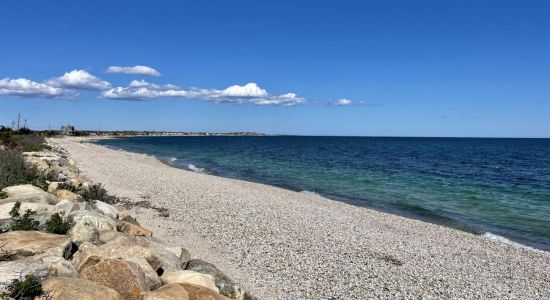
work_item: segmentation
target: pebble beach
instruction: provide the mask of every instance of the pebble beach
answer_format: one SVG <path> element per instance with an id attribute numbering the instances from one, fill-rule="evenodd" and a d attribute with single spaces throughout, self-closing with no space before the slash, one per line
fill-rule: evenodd
<path id="1" fill-rule="evenodd" d="M 68 151 L 85 178 L 102 183 L 110 194 L 132 203 L 131 210 L 141 224 L 152 229 L 159 238 L 177 242 L 189 250 L 193 256 L 213 262 L 259 299 L 361 299 L 374 298 L 485 299 L 489 298 L 510 299 L 550 299 L 550 254 L 500 242 L 486 237 L 327 199 L 311 193 L 301 193 L 261 184 L 226 178 L 179 169 L 146 155 L 115 150 L 91 143 L 87 138 L 52 138 L 48 141 Z"/>

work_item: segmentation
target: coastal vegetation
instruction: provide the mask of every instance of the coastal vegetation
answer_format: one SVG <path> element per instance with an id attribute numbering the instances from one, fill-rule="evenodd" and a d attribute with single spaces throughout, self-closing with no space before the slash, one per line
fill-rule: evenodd
<path id="1" fill-rule="evenodd" d="M 20 214 L 21 202 L 15 202 L 14 206 L 9 213 L 12 219 L 13 223 L 11 227 L 11 231 L 22 231 L 39 230 L 39 221 L 33 219 L 33 216 L 36 215 L 36 212 L 30 209 L 26 210 L 23 215 Z"/>
<path id="2" fill-rule="evenodd" d="M 24 278 L 20 279 L 15 279 L 7 286 L 6 291 L 1 294 L 2 298 L 21 300 L 31 300 L 43 295 L 44 295 L 44 291 L 42 285 L 42 283 L 38 277 L 33 274 L 27 274 Z M 48 299 L 47 297 L 44 299 Z"/>
<path id="3" fill-rule="evenodd" d="M 103 188 L 101 184 L 93 184 L 83 189 L 79 192 L 83 199 L 88 202 L 98 200 L 102 201 L 107 197 L 107 193 L 105 189 Z"/>

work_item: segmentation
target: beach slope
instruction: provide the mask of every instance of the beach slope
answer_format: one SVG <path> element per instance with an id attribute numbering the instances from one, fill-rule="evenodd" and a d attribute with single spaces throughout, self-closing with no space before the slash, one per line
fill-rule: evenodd
<path id="1" fill-rule="evenodd" d="M 84 175 L 93 181 L 102 183 L 110 193 L 134 203 L 141 202 L 132 208 L 140 223 L 151 228 L 162 237 L 181 244 L 196 256 L 213 262 L 261 299 L 355 299 L 378 298 L 483 298 L 550 299 L 550 254 L 509 245 L 480 236 L 436 225 L 334 201 L 312 194 L 295 192 L 266 185 L 208 175 L 174 168 L 146 155 L 114 150 L 90 143 L 83 138 L 56 138 L 49 141 L 67 149 Z M 159 208 L 166 208 L 169 215 L 159 216 Z"/>

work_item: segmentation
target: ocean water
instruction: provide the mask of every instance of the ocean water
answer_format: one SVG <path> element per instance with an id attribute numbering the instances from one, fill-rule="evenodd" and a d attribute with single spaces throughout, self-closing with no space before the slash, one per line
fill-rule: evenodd
<path id="1" fill-rule="evenodd" d="M 96 142 L 113 148 L 153 155 L 174 165 L 189 170 L 273 185 L 300 191 L 316 193 L 334 199 L 449 226 L 503 240 L 500 236 L 511 241 L 546 251 L 550 251 L 550 139 L 498 139 L 450 138 L 328 137 L 270 136 L 266 137 L 138 137 L 101 140 Z"/>

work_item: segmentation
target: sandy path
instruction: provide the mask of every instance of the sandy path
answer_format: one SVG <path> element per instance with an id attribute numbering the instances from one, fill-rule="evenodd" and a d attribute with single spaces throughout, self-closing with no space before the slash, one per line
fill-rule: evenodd
<path id="1" fill-rule="evenodd" d="M 265 185 L 195 173 L 170 167 L 153 158 L 144 155 L 112 150 L 89 143 L 79 143 L 77 137 L 52 140 L 69 151 L 86 177 L 94 181 L 103 183 L 110 193 L 136 201 L 146 199 L 154 205 L 169 208 L 169 218 L 162 218 L 153 210 L 140 208 L 135 211 L 140 222 L 153 229 L 156 235 L 186 247 L 193 255 L 213 262 L 257 296 L 266 299 L 354 299 L 377 298 L 499 298 L 550 299 L 550 254 L 528 250 L 496 242 L 483 237 L 435 225 L 354 206 L 303 193 L 299 193 Z"/>

